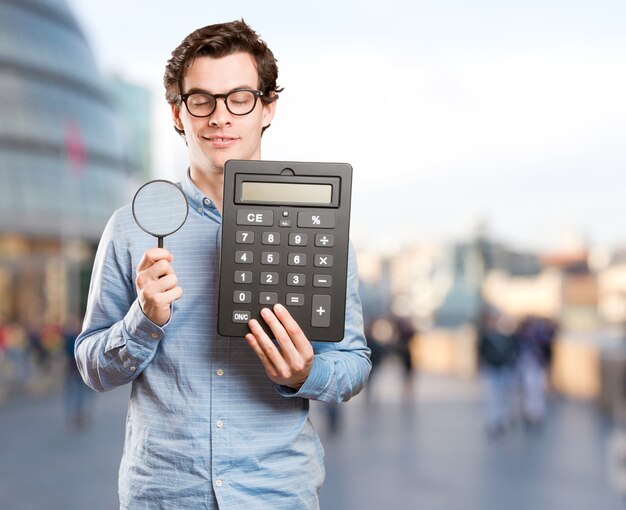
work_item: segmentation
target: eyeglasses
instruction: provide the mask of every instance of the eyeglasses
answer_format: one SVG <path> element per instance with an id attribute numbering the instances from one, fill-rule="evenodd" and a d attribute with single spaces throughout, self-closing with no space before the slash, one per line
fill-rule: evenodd
<path id="1" fill-rule="evenodd" d="M 253 90 L 241 89 L 232 91 L 226 94 L 193 93 L 181 95 L 181 98 L 190 114 L 195 117 L 208 117 L 215 111 L 217 104 L 217 99 L 223 99 L 227 109 L 231 114 L 238 116 L 247 115 L 253 111 L 259 97 L 265 95 L 260 90 Z"/>

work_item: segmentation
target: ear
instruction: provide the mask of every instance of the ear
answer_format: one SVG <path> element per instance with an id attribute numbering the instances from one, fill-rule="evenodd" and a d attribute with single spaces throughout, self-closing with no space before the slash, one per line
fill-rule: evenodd
<path id="1" fill-rule="evenodd" d="M 275 114 L 278 98 L 272 102 L 268 104 L 263 103 L 263 120 L 262 127 L 265 128 L 269 126 L 272 121 Z"/>
<path id="2" fill-rule="evenodd" d="M 179 106 L 175 104 L 171 104 L 172 120 L 173 118 L 174 127 L 178 130 L 184 132 L 184 129 L 183 124 L 180 117 L 180 106 Z"/>

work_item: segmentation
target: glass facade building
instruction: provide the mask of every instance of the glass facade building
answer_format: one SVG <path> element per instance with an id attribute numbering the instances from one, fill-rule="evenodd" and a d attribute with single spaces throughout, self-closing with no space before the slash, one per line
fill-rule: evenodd
<path id="1" fill-rule="evenodd" d="M 65 0 L 0 0 L 0 349 L 0 401 L 3 389 L 22 369 L 6 368 L 8 361 L 20 350 L 28 361 L 32 349 L 60 349 L 60 334 L 50 335 L 51 330 L 59 332 L 69 316 L 80 316 L 84 308 L 93 254 L 104 225 L 114 210 L 129 201 L 138 179 L 145 179 L 145 170 L 136 166 L 137 155 L 129 152 L 124 126 L 109 81 L 100 75 L 85 37 Z"/>
<path id="2" fill-rule="evenodd" d="M 128 170 L 124 160 L 114 104 L 100 77 L 85 39 L 64 0 L 1 0 L 0 5 L 0 109 L 3 118 L 0 131 L 0 229 L 40 236 L 78 235 L 82 238 L 97 239 L 112 208 L 127 200 Z"/>

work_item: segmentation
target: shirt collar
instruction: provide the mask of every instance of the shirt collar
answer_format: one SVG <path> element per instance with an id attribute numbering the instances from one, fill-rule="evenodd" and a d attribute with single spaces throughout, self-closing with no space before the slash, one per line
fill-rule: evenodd
<path id="1" fill-rule="evenodd" d="M 191 179 L 189 168 L 186 173 L 185 178 L 181 181 L 180 186 L 187 197 L 190 207 L 196 210 L 202 210 L 209 204 L 213 206 L 215 204 L 198 189 Z"/>

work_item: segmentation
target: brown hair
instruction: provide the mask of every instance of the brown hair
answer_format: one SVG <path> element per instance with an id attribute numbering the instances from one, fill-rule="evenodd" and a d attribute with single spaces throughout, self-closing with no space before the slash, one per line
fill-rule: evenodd
<path id="1" fill-rule="evenodd" d="M 170 60 L 166 63 L 164 78 L 165 96 L 168 103 L 180 106 L 180 100 L 182 82 L 187 70 L 192 64 L 196 57 L 203 56 L 210 56 L 216 58 L 227 56 L 239 52 L 243 52 L 251 54 L 255 61 L 259 79 L 258 87 L 264 94 L 260 100 L 267 104 L 274 101 L 278 98 L 277 94 L 284 89 L 277 87 L 278 66 L 273 54 L 264 41 L 242 19 L 226 23 L 210 25 L 196 30 L 187 36 L 177 48 L 172 52 Z"/>

